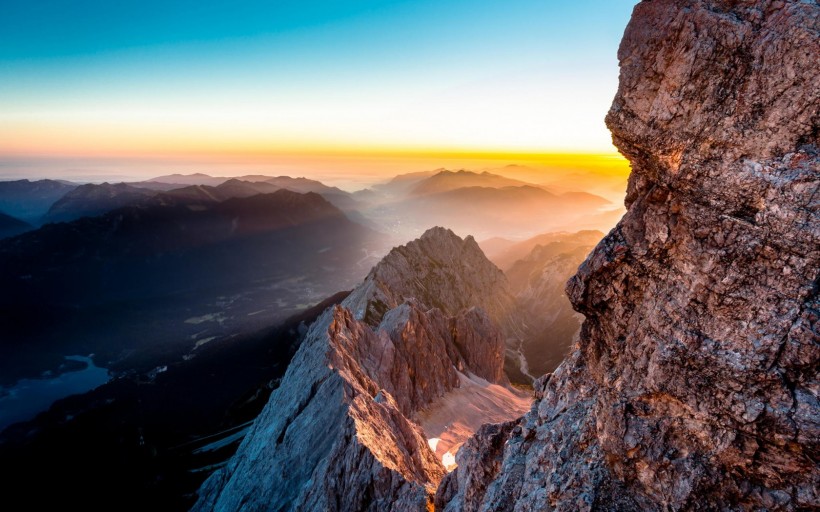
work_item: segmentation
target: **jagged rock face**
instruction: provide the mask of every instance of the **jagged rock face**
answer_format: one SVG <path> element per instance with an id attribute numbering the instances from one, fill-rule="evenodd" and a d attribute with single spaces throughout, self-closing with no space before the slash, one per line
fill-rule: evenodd
<path id="1" fill-rule="evenodd" d="M 506 383 L 503 371 L 504 342 L 500 330 L 484 311 L 474 307 L 449 315 L 437 308 L 430 309 L 416 299 L 413 285 L 400 288 L 406 296 L 386 288 L 383 297 L 403 301 L 382 314 L 375 327 L 356 318 L 352 311 L 365 295 L 359 288 L 336 307 L 325 312 L 308 330 L 306 338 L 290 365 L 280 387 L 272 393 L 270 401 L 228 466 L 214 474 L 201 488 L 195 510 L 423 510 L 432 505 L 432 496 L 445 472 L 415 418 L 418 413 L 455 388 L 468 373 L 495 383 Z M 408 252 L 440 260 L 450 250 L 455 234 L 439 229 L 406 246 Z M 458 267 L 455 260 L 442 265 L 441 274 L 451 276 L 463 271 L 457 282 L 469 282 L 473 271 Z M 391 257 L 387 257 L 379 267 L 397 268 Z M 424 292 L 438 294 L 432 282 Z"/>
<path id="2" fill-rule="evenodd" d="M 471 307 L 479 307 L 489 313 L 492 318 L 499 322 L 510 312 L 513 300 L 508 290 L 506 279 L 501 271 L 486 258 L 473 237 L 469 236 L 463 240 L 448 229 L 436 227 L 429 230 L 413 243 L 394 248 L 380 263 L 373 268 L 363 284 L 353 292 L 348 300 L 349 307 L 359 319 L 376 326 L 387 311 L 398 306 L 407 298 L 412 297 L 428 308 L 434 307 L 451 316 Z"/>
<path id="3" fill-rule="evenodd" d="M 353 510 L 382 510 L 389 502 L 401 510 L 417 510 L 427 502 L 427 486 L 433 486 L 445 471 L 429 450 L 421 430 L 404 416 L 393 398 L 357 364 L 348 349 L 360 341 L 372 346 L 378 338 L 368 327 L 354 320 L 347 309 L 335 308 L 325 312 L 312 328 L 291 364 L 282 382 L 227 468 L 217 472 L 203 484 L 195 510 L 340 510 L 349 507 Z"/>
<path id="4" fill-rule="evenodd" d="M 627 214 L 586 260 L 566 289 L 576 309 L 586 315 L 578 348 L 556 372 L 536 382 L 537 403 L 508 433 L 481 432 L 457 454 L 458 469 L 443 481 L 436 502 L 448 510 L 791 510 L 820 508 L 820 378 L 820 304 L 818 297 L 820 258 L 820 169 L 818 117 L 820 106 L 820 6 L 815 2 L 656 0 L 638 4 L 620 47 L 621 84 L 607 120 L 617 146 L 632 162 Z M 484 460 L 482 452 L 499 445 L 498 434 L 506 439 L 501 462 Z"/>

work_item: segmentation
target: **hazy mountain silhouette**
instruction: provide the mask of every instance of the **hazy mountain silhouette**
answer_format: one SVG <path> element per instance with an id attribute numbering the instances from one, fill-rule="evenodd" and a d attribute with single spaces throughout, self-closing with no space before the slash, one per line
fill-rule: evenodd
<path id="1" fill-rule="evenodd" d="M 395 203 L 378 207 L 370 215 L 411 234 L 433 225 L 442 224 L 450 226 L 457 233 L 474 235 L 482 238 L 507 234 L 515 236 L 527 236 L 539 231 L 572 229 L 586 218 L 596 215 L 602 207 L 609 204 L 607 200 L 590 194 L 576 193 L 569 195 L 556 195 L 537 187 L 529 186 L 516 186 L 499 188 L 481 187 L 465 187 L 438 193 L 410 197 Z"/>
<path id="2" fill-rule="evenodd" d="M 579 246 L 593 246 L 603 238 L 604 234 L 599 231 L 587 230 L 574 233 L 546 233 L 518 242 L 502 239 L 491 239 L 481 242 L 480 246 L 490 260 L 503 271 L 507 272 L 517 262 L 526 258 L 537 245 L 550 246 L 552 251 L 559 251 L 563 249 L 573 249 Z"/>
<path id="3" fill-rule="evenodd" d="M 278 187 L 302 193 L 312 192 L 320 194 L 331 203 L 343 211 L 349 211 L 356 210 L 360 206 L 350 193 L 344 191 L 336 187 L 331 187 L 324 184 L 319 181 L 309 179 L 302 177 L 294 178 L 287 176 L 279 176 L 265 180 L 266 183 L 272 184 Z"/>
<path id="4" fill-rule="evenodd" d="M 256 186 L 257 193 L 268 193 L 278 189 L 286 189 L 301 193 L 314 192 L 321 195 L 334 205 L 346 212 L 355 210 L 360 206 L 351 194 L 336 187 L 327 186 L 319 181 L 301 177 L 253 175 L 240 176 L 235 178 L 223 177 L 216 177 L 200 173 L 186 175 L 176 174 L 156 177 L 146 181 L 145 184 L 158 183 L 169 184 L 176 183 L 181 185 L 175 188 L 176 195 L 188 194 L 190 198 L 199 196 L 205 200 L 212 189 L 195 190 L 193 187 L 179 192 L 180 188 L 201 186 L 214 187 L 223 187 L 216 193 L 214 197 L 247 197 Z"/>
<path id="5" fill-rule="evenodd" d="M 129 205 L 138 203 L 157 193 L 149 189 L 139 188 L 122 183 L 115 184 L 103 183 L 81 185 L 69 191 L 53 204 L 43 218 L 43 222 L 66 222 L 80 218 L 100 215 L 112 210 Z"/>
<path id="6" fill-rule="evenodd" d="M 198 202 L 220 202 L 232 198 L 242 198 L 260 194 L 273 193 L 281 188 L 265 182 L 250 182 L 237 179 L 230 179 L 216 186 L 202 185 L 192 185 L 167 191 L 164 195 L 183 200 L 192 200 Z"/>
<path id="7" fill-rule="evenodd" d="M 437 173 L 415 184 L 409 192 L 414 195 L 433 194 L 446 192 L 460 188 L 475 187 L 482 187 L 497 188 L 526 186 L 531 184 L 526 182 L 508 178 L 487 172 L 478 173 L 466 170 L 452 171 L 445 170 Z"/>
<path id="8" fill-rule="evenodd" d="M 582 231 L 577 233 L 552 233 L 541 235 L 515 245 L 491 260 L 504 271 L 517 302 L 517 316 L 523 340 L 521 350 L 527 361 L 530 375 L 539 376 L 555 369 L 569 352 L 574 339 L 580 328 L 583 317 L 574 311 L 565 292 L 566 283 L 596 244 L 603 238 L 604 234 L 597 231 Z M 515 261 L 510 261 L 529 248 L 528 252 Z"/>
<path id="9" fill-rule="evenodd" d="M 362 278 L 372 262 L 367 257 L 382 248 L 382 236 L 352 221 L 318 194 L 280 191 L 196 206 L 164 193 L 147 203 L 118 209 L 98 217 L 87 217 L 68 223 L 50 224 L 10 240 L 0 241 L 0 298 L 0 372 L 5 382 L 41 370 L 69 353 L 97 353 L 102 366 L 127 365 L 120 360 L 147 346 L 172 342 L 192 344 L 201 339 L 264 324 L 301 309 Z"/>
<path id="10" fill-rule="evenodd" d="M 37 226 L 40 222 L 41 218 L 49 209 L 52 205 L 64 195 L 79 185 L 67 182 L 54 180 L 42 180 L 32 181 L 26 179 L 22 180 L 0 182 L 0 209 L 10 215 Z"/>
<path id="11" fill-rule="evenodd" d="M 195 173 L 193 174 L 174 174 L 161 176 L 145 180 L 145 182 L 152 183 L 160 183 L 177 184 L 181 186 L 192 185 L 205 185 L 216 186 L 228 180 L 230 178 L 216 177 L 201 173 Z"/>
<path id="12" fill-rule="evenodd" d="M 375 185 L 373 188 L 379 192 L 390 195 L 403 195 L 409 192 L 416 185 L 425 179 L 447 169 L 437 169 L 430 171 L 424 171 L 401 174 L 396 176 L 387 182 Z"/>

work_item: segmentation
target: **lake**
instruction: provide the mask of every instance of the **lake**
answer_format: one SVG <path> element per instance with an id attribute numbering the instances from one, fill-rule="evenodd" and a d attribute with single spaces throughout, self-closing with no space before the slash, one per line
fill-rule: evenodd
<path id="1" fill-rule="evenodd" d="M 66 356 L 65 360 L 82 362 L 87 364 L 86 368 L 76 371 L 66 372 L 51 378 L 33 379 L 21 379 L 12 387 L 3 389 L 3 395 L 0 399 L 0 432 L 11 424 L 32 419 L 39 413 L 45 411 L 57 400 L 73 395 L 87 392 L 109 381 L 108 371 L 104 368 L 97 367 L 90 357 L 80 356 Z"/>

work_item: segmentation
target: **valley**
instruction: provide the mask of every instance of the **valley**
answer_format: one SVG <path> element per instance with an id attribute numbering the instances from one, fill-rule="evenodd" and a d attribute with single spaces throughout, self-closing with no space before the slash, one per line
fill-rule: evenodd
<path id="1" fill-rule="evenodd" d="M 497 347 L 493 362 L 476 360 L 460 342 L 430 339 L 418 355 L 460 352 L 457 374 L 449 374 L 432 395 L 420 388 L 409 404 L 401 396 L 419 384 L 417 376 L 393 389 L 406 423 L 434 447 L 433 472 L 452 470 L 456 451 L 483 423 L 509 420 L 529 410 L 533 375 L 526 368 L 554 364 L 532 349 L 542 343 L 560 359 L 568 350 L 580 325 L 572 316 L 568 329 L 553 329 L 546 338 L 536 340 L 529 320 L 516 311 L 524 285 L 508 286 L 508 278 L 487 260 L 473 238 L 467 243 L 447 229 L 435 228 L 408 246 L 399 246 L 424 224 L 392 230 L 393 220 L 417 215 L 405 206 L 425 195 L 485 189 L 491 196 L 505 187 L 532 187 L 523 182 L 488 173 L 434 171 L 402 193 L 377 187 L 364 194 L 352 194 L 303 178 L 255 176 L 216 178 L 205 175 L 171 175 L 144 182 L 74 186 L 43 211 L 39 228 L 0 241 L 2 330 L 3 382 L 9 396 L 30 383 L 48 387 L 48 376 L 60 369 L 65 354 L 93 354 L 87 366 L 106 378 L 28 403 L 25 415 L 11 416 L 0 438 L 0 455 L 19 464 L 17 487 L 25 490 L 45 461 L 87 459 L 98 469 L 69 476 L 66 466 L 52 464 L 51 478 L 63 481 L 61 496 L 71 496 L 78 479 L 98 479 L 115 492 L 141 496 L 138 506 L 183 509 L 193 505 L 196 488 L 234 454 L 271 394 L 282 386 L 292 358 L 329 305 L 341 303 L 375 331 L 396 329 L 410 318 L 379 326 L 408 300 L 419 322 L 454 322 L 452 329 L 467 329 L 463 320 L 439 318 L 429 307 L 455 316 L 480 305 L 489 313 L 487 328 L 474 342 L 493 336 Z M 574 235 L 541 235 L 521 241 L 504 240 L 509 250 L 499 256 L 499 265 L 509 265 L 547 244 L 555 257 L 604 234 L 592 231 L 575 242 Z M 489 226 L 478 216 L 461 227 L 507 237 L 506 225 Z M 449 218 L 446 209 L 426 217 L 429 222 L 444 224 Z M 552 278 L 566 280 L 574 269 L 564 264 Z M 554 206 L 549 202 L 533 206 L 548 216 Z M 567 302 L 560 287 L 554 284 L 555 300 Z M 459 209 L 462 203 L 446 198 L 436 199 Z M 606 200 L 591 203 L 590 213 Z M 408 375 L 425 373 L 420 366 Z M 31 182 L 33 192 L 44 186 Z"/>

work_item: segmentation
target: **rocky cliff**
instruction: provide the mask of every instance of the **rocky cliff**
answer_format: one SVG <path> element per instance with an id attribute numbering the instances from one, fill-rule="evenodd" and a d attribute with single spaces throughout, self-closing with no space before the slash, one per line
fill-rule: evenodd
<path id="1" fill-rule="evenodd" d="M 448 410 L 447 403 L 459 403 L 459 391 L 469 390 L 489 396 L 500 388 L 524 405 L 511 408 L 508 403 L 501 403 L 462 437 L 466 437 L 484 421 L 515 418 L 530 405 L 504 386 L 504 340 L 498 326 L 480 306 L 493 307 L 506 282 L 502 274 L 484 257 L 471 237 L 464 241 L 449 231 L 438 228 L 428 231 L 422 238 L 392 251 L 341 305 L 328 310 L 312 325 L 281 383 L 233 459 L 202 486 L 195 510 L 423 510 L 432 504 L 432 497 L 446 469 L 431 447 L 418 416 Z"/>
<path id="2" fill-rule="evenodd" d="M 819 269 L 820 265 L 820 126 L 820 7 L 816 1 L 655 0 L 638 3 L 619 50 L 620 86 L 607 119 L 615 144 L 632 163 L 625 216 L 588 258 L 566 287 L 574 307 L 586 316 L 578 348 L 555 372 L 536 381 L 537 402 L 529 413 L 515 422 L 483 428 L 457 455 L 458 469 L 446 477 L 437 494 L 436 507 L 447 510 L 804 510 L 820 508 L 820 337 Z"/>

